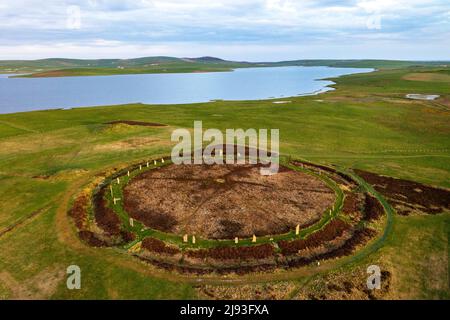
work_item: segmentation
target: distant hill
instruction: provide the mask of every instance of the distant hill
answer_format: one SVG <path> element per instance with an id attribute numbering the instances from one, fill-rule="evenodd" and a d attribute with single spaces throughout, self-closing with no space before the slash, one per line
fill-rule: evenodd
<path id="1" fill-rule="evenodd" d="M 118 65 L 133 66 L 138 66 L 155 63 L 163 63 L 180 62 L 182 59 L 172 57 L 158 56 L 153 57 L 147 57 L 131 59 L 76 59 L 54 58 L 35 60 L 0 60 L 0 67 L 6 66 L 13 67 L 27 67 L 58 68 L 87 67 L 114 67 Z"/>
<path id="2" fill-rule="evenodd" d="M 302 66 L 356 67 L 388 69 L 418 66 L 435 66 L 450 65 L 450 61 L 410 61 L 388 60 L 300 60 L 273 62 L 240 62 L 225 60 L 220 58 L 208 56 L 189 58 L 180 58 L 165 56 L 154 56 L 129 59 L 78 59 L 54 58 L 35 60 L 0 60 L 0 73 L 24 74 L 28 77 L 42 77 L 99 75 L 154 73 L 206 72 L 229 71 L 236 68 L 257 67 Z"/>
<path id="3" fill-rule="evenodd" d="M 220 58 L 208 56 L 203 56 L 205 57 L 191 58 L 185 58 L 184 60 L 193 62 L 204 63 L 233 63 L 233 61 L 225 60 Z M 235 61 L 234 63 L 236 63 Z"/>

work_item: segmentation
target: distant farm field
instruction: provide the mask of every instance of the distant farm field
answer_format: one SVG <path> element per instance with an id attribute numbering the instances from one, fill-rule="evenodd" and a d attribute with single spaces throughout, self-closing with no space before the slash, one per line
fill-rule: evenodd
<path id="1" fill-rule="evenodd" d="M 440 82 L 450 82 L 450 76 L 449 74 L 439 73 L 410 73 L 412 74 L 408 74 L 403 77 L 405 80 L 418 81 Z"/>

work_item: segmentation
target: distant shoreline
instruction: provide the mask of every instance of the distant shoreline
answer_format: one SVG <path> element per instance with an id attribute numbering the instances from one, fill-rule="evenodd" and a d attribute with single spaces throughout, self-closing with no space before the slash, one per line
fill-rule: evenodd
<path id="1" fill-rule="evenodd" d="M 63 59 L 20 60 L 14 61 L 0 60 L 0 74 L 10 74 L 15 77 L 32 78 L 41 78 L 87 76 L 127 75 L 132 74 L 154 74 L 189 73 L 230 72 L 237 69 L 246 68 L 257 68 L 291 66 L 315 67 L 320 66 L 343 68 L 358 68 L 391 69 L 414 67 L 445 67 L 450 65 L 450 61 L 415 61 L 358 59 L 342 60 L 336 59 L 296 60 L 273 62 L 259 62 L 231 61 L 213 57 L 187 58 L 163 57 L 146 57 L 134 59 L 99 59 L 95 60 Z"/>

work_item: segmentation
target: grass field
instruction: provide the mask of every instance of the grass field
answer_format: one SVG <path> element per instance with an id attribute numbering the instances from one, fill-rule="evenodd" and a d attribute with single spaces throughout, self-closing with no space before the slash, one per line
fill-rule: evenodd
<path id="1" fill-rule="evenodd" d="M 170 135 L 173 128 L 192 128 L 194 120 L 203 120 L 203 128 L 280 128 L 280 152 L 316 162 L 356 168 L 442 187 L 450 188 L 450 94 L 449 69 L 442 67 L 408 67 L 347 76 L 335 80 L 337 90 L 315 96 L 288 98 L 291 103 L 275 104 L 271 100 L 261 101 L 217 102 L 183 105 L 146 105 L 140 104 L 45 111 L 0 115 L 0 298 L 36 297 L 41 298 L 142 298 L 155 299 L 204 297 L 192 282 L 175 274 L 168 275 L 159 270 L 132 260 L 113 249 L 93 249 L 79 242 L 66 213 L 73 195 L 94 179 L 95 175 L 123 164 L 168 154 L 171 150 Z M 393 232 L 383 248 L 367 258 L 335 271 L 344 277 L 350 277 L 361 268 L 375 262 L 391 271 L 390 298 L 450 298 L 448 283 L 448 235 L 450 231 L 450 212 L 435 216 L 394 217 Z M 284 298 L 302 297 L 302 292 L 316 290 L 314 286 L 333 274 L 306 276 L 296 273 L 285 280 L 289 289 Z M 82 290 L 68 291 L 65 285 L 65 267 L 75 263 L 82 268 Z M 104 124 L 115 120 L 131 120 L 164 123 L 166 127 L 147 127 Z M 235 290 L 272 282 L 270 274 L 261 276 L 258 285 L 251 276 L 242 276 Z M 404 98 L 406 93 L 440 94 L 440 99 L 433 101 L 417 101 Z M 212 284 L 219 292 L 222 284 Z M 287 289 L 277 282 L 272 286 Z M 10 226 L 10 231 L 2 234 Z"/>

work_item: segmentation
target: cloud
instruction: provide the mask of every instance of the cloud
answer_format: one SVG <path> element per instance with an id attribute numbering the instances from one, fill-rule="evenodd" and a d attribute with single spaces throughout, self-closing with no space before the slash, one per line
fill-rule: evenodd
<path id="1" fill-rule="evenodd" d="M 237 43 L 243 47 L 259 49 L 272 56 L 273 46 L 298 53 L 294 48 L 309 46 L 319 49 L 328 44 L 331 58 L 333 49 L 344 46 L 348 48 L 364 43 L 368 46 L 389 42 L 390 48 L 384 48 L 386 57 L 398 56 L 411 41 L 420 41 L 426 46 L 448 49 L 450 45 L 443 45 L 450 33 L 450 15 L 447 0 L 261 0 L 222 0 L 218 1 L 202 0 L 74 0 L 58 1 L 17 0 L 0 3 L 0 42 L 4 48 L 9 48 L 8 53 L 0 51 L 0 58 L 5 58 L 16 50 L 17 57 L 31 56 L 29 49 L 22 51 L 18 48 L 54 48 L 54 52 L 46 50 L 50 56 L 65 54 L 79 55 L 83 47 L 93 50 L 92 54 L 103 53 L 109 56 L 115 52 L 122 54 L 126 48 L 130 49 L 128 56 L 134 56 L 136 52 L 130 50 L 135 47 L 154 48 L 145 52 L 165 53 L 170 46 L 178 50 L 176 56 L 185 56 L 193 45 L 209 54 L 213 52 L 211 48 L 220 46 L 225 48 L 234 47 Z M 111 54 L 103 51 L 106 43 L 114 44 Z M 379 28 L 370 28 L 370 21 L 380 22 Z M 291 55 L 280 52 L 280 56 Z M 347 50 L 349 55 L 353 54 L 352 50 Z M 430 53 L 429 58 L 437 56 Z M 180 46 L 180 43 L 192 45 Z M 249 57 L 256 57 L 253 52 Z"/>

